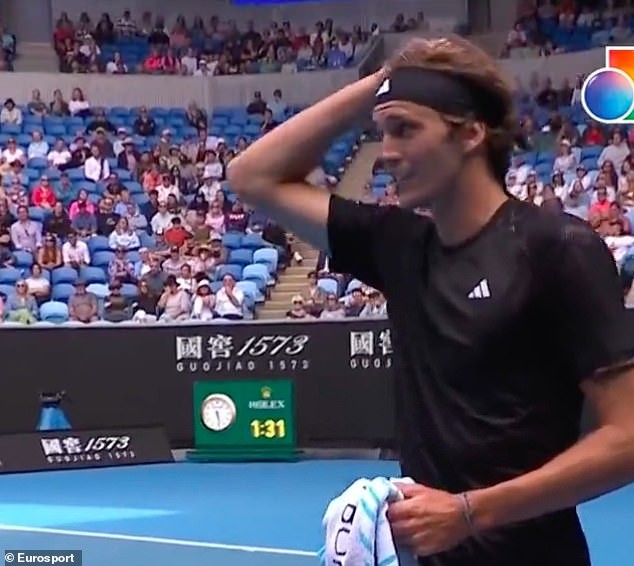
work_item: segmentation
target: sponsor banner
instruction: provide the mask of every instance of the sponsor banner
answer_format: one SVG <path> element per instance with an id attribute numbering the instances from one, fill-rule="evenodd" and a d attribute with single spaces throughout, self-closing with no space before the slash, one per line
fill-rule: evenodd
<path id="1" fill-rule="evenodd" d="M 165 432 L 161 427 L 134 427 L 129 429 L 44 431 L 0 436 L 0 473 L 69 469 L 172 462 L 173 458 Z"/>

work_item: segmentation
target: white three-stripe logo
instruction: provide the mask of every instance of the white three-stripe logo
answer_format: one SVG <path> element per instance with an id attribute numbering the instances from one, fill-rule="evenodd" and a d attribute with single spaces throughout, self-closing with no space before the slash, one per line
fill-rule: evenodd
<path id="1" fill-rule="evenodd" d="M 490 298 L 491 294 L 488 283 L 487 279 L 482 279 L 471 291 L 468 295 L 468 299 L 483 299 Z"/>

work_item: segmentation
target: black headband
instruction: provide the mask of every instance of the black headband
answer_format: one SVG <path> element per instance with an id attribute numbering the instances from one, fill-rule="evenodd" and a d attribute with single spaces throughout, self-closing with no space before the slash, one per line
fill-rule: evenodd
<path id="1" fill-rule="evenodd" d="M 399 67 L 393 71 L 376 92 L 376 105 L 398 100 L 410 102 L 431 108 L 443 114 L 460 117 L 474 117 L 492 127 L 500 126 L 503 120 L 504 105 L 499 101 L 492 100 L 492 95 L 463 77 L 458 76 L 450 72 L 419 67 Z"/>

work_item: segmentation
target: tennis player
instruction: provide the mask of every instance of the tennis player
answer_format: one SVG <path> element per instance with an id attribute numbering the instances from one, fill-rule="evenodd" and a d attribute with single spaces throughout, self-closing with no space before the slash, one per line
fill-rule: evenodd
<path id="1" fill-rule="evenodd" d="M 244 200 L 262 208 L 313 245 L 330 251 L 334 271 L 349 273 L 384 292 L 387 297 L 397 359 L 395 375 L 402 473 L 415 479 L 416 486 L 403 486 L 406 499 L 389 507 L 389 516 L 394 536 L 412 548 L 423 564 L 434 566 L 585 566 L 591 562 L 575 506 L 634 480 L 634 329 L 627 325 L 620 282 L 611 253 L 587 224 L 567 215 L 550 213 L 508 197 L 503 188 L 515 124 L 512 112 L 511 89 L 492 59 L 462 38 L 432 40 L 413 39 L 387 63 L 386 69 L 348 86 L 274 129 L 235 160 L 229 172 L 231 185 Z M 334 139 L 370 111 L 383 132 L 382 157 L 399 184 L 402 207 L 381 207 L 349 201 L 306 184 L 303 180 Z M 579 440 L 579 424 L 584 398 L 594 408 L 599 424 L 595 431 Z M 423 205 L 431 206 L 433 220 L 407 209 Z"/>

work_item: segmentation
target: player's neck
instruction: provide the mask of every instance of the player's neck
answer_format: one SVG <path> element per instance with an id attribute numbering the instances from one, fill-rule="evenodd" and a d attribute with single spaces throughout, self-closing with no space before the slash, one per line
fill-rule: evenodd
<path id="1" fill-rule="evenodd" d="M 435 223 L 440 238 L 443 244 L 449 246 L 454 246 L 466 241 L 477 234 L 490 220 L 498 209 L 508 198 L 499 183 L 485 170 L 479 170 L 474 167 L 464 171 L 451 190 L 446 192 L 444 196 L 432 205 L 432 210 Z"/>

